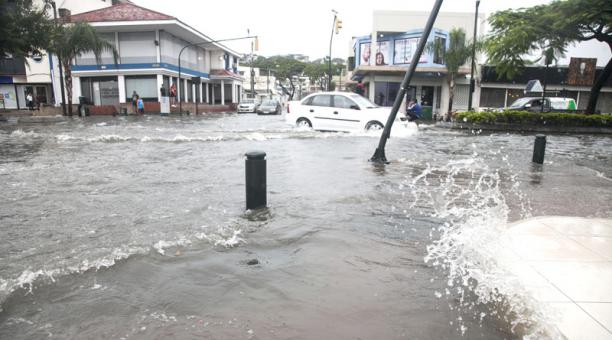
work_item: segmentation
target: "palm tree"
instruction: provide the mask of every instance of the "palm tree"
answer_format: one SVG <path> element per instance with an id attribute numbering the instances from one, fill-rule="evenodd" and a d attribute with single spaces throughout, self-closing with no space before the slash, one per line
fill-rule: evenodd
<path id="1" fill-rule="evenodd" d="M 54 53 L 61 59 L 64 70 L 64 81 L 68 103 L 68 113 L 72 117 L 72 79 L 71 64 L 74 59 L 84 53 L 93 52 L 98 64 L 101 64 L 101 54 L 105 51 L 111 51 L 116 64 L 117 63 L 118 55 L 114 45 L 100 38 L 94 28 L 86 23 L 77 23 L 69 25 L 59 26 L 51 43 L 50 52 Z"/>
<path id="2" fill-rule="evenodd" d="M 460 28 L 454 28 L 449 33 L 449 41 L 448 48 L 446 48 L 444 39 L 437 39 L 427 44 L 426 50 L 442 57 L 447 69 L 447 80 L 449 87 L 449 97 L 448 114 L 450 114 L 452 110 L 455 86 L 455 79 L 461 66 L 466 64 L 471 61 L 472 47 L 472 42 L 466 41 L 466 35 L 464 30 Z M 479 47 L 477 43 L 477 48 Z"/>

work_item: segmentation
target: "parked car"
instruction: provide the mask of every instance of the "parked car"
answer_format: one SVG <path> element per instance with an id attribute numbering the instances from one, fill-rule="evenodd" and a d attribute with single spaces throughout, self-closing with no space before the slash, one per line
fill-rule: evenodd
<path id="1" fill-rule="evenodd" d="M 571 98 L 550 97 L 544 98 L 544 109 L 542 110 L 542 97 L 523 97 L 525 98 L 520 98 L 513 102 L 507 109 L 510 110 L 516 110 L 536 112 L 567 111 L 576 111 L 577 106 L 575 100 Z"/>
<path id="2" fill-rule="evenodd" d="M 364 131 L 381 130 L 387 122 L 391 109 L 378 106 L 366 98 L 354 93 L 338 92 L 322 92 L 309 95 L 300 101 L 292 101 L 288 103 L 287 112 L 285 118 L 287 123 L 301 127 L 310 127 L 316 130 L 331 131 Z M 399 120 L 403 113 L 398 113 L 397 118 L 397 123 L 402 124 Z"/>
<path id="3" fill-rule="evenodd" d="M 268 99 L 270 100 L 265 100 L 258 106 L 257 110 L 257 114 L 274 114 L 278 115 L 282 113 L 282 108 L 280 103 L 276 100 L 272 100 Z"/>
<path id="4" fill-rule="evenodd" d="M 255 113 L 257 109 L 258 105 L 258 103 L 253 99 L 244 99 L 239 103 L 237 111 L 239 113 L 246 113 L 244 112 L 251 113 Z"/>

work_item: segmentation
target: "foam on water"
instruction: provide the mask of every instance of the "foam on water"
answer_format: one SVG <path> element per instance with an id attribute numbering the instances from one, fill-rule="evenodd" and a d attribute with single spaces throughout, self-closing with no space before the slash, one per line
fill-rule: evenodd
<path id="1" fill-rule="evenodd" d="M 554 337 L 555 330 L 550 328 L 544 312 L 499 260 L 499 255 L 505 248 L 503 237 L 510 211 L 501 187 L 502 179 L 498 170 L 490 169 L 479 157 L 452 160 L 441 166 L 427 165 L 411 177 L 407 177 L 399 186 L 408 205 L 408 217 L 420 214 L 432 215 L 443 223 L 431 232 L 432 243 L 427 247 L 426 263 L 440 269 L 445 275 L 447 288 L 444 293 L 437 291 L 433 294 L 438 298 L 448 297 L 450 307 L 481 321 L 486 317 L 501 318 L 510 324 L 514 332 L 527 338 Z M 505 190 L 507 195 L 515 195 L 521 202 L 522 216 L 529 216 L 529 205 L 519 191 L 516 184 Z M 460 318 L 457 323 L 457 330 L 464 335 L 467 328 Z M 516 178 L 511 176 L 510 181 L 517 182 Z M 458 297 L 458 302 L 454 301 L 451 296 Z M 410 161 L 400 160 L 406 164 Z M 415 167 L 423 166 L 414 163 Z M 483 308 L 489 312 L 483 313 Z"/>

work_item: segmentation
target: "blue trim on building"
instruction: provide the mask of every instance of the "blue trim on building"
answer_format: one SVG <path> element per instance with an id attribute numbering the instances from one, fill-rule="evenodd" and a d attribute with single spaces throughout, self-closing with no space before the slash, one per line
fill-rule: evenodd
<path id="1" fill-rule="evenodd" d="M 173 71 L 178 72 L 178 66 L 172 64 L 164 63 L 136 63 L 132 64 L 113 64 L 91 65 L 72 65 L 72 72 L 85 71 L 98 71 L 121 70 L 128 70 L 151 69 L 164 69 Z M 206 73 L 193 70 L 187 68 L 181 67 L 181 74 L 187 74 L 208 79 L 209 79 L 209 73 Z"/>
<path id="2" fill-rule="evenodd" d="M 0 76 L 0 84 L 13 84 L 13 77 L 11 76 Z"/>
<path id="3" fill-rule="evenodd" d="M 390 60 L 388 61 L 386 66 L 406 66 L 411 63 L 394 64 L 395 54 L 395 41 L 399 40 L 419 38 L 422 36 L 423 30 L 421 29 L 416 29 L 393 35 L 386 35 L 376 41 L 378 42 L 389 42 L 389 50 Z M 367 36 L 357 37 L 355 40 L 355 44 L 353 48 L 355 52 L 355 67 L 361 66 L 361 45 L 364 43 L 371 43 L 371 36 Z M 448 48 L 449 38 L 449 33 L 443 30 L 434 28 L 428 38 L 428 42 L 432 41 L 436 36 L 445 38 Z M 426 67 L 437 67 L 444 68 L 446 64 L 436 64 L 432 62 L 434 58 L 433 53 L 423 52 L 428 60 L 425 62 L 420 62 L 419 65 Z M 372 53 L 374 49 L 370 46 L 371 55 L 370 58 L 375 58 L 375 53 Z"/>

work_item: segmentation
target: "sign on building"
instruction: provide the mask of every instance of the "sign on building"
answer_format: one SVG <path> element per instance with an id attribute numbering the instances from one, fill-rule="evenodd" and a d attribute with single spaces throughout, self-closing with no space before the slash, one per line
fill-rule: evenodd
<path id="1" fill-rule="evenodd" d="M 571 57 L 568 73 L 568 79 L 567 81 L 568 85 L 581 86 L 592 86 L 594 82 L 595 78 L 596 65 L 597 59 L 595 58 L 575 58 Z"/>

